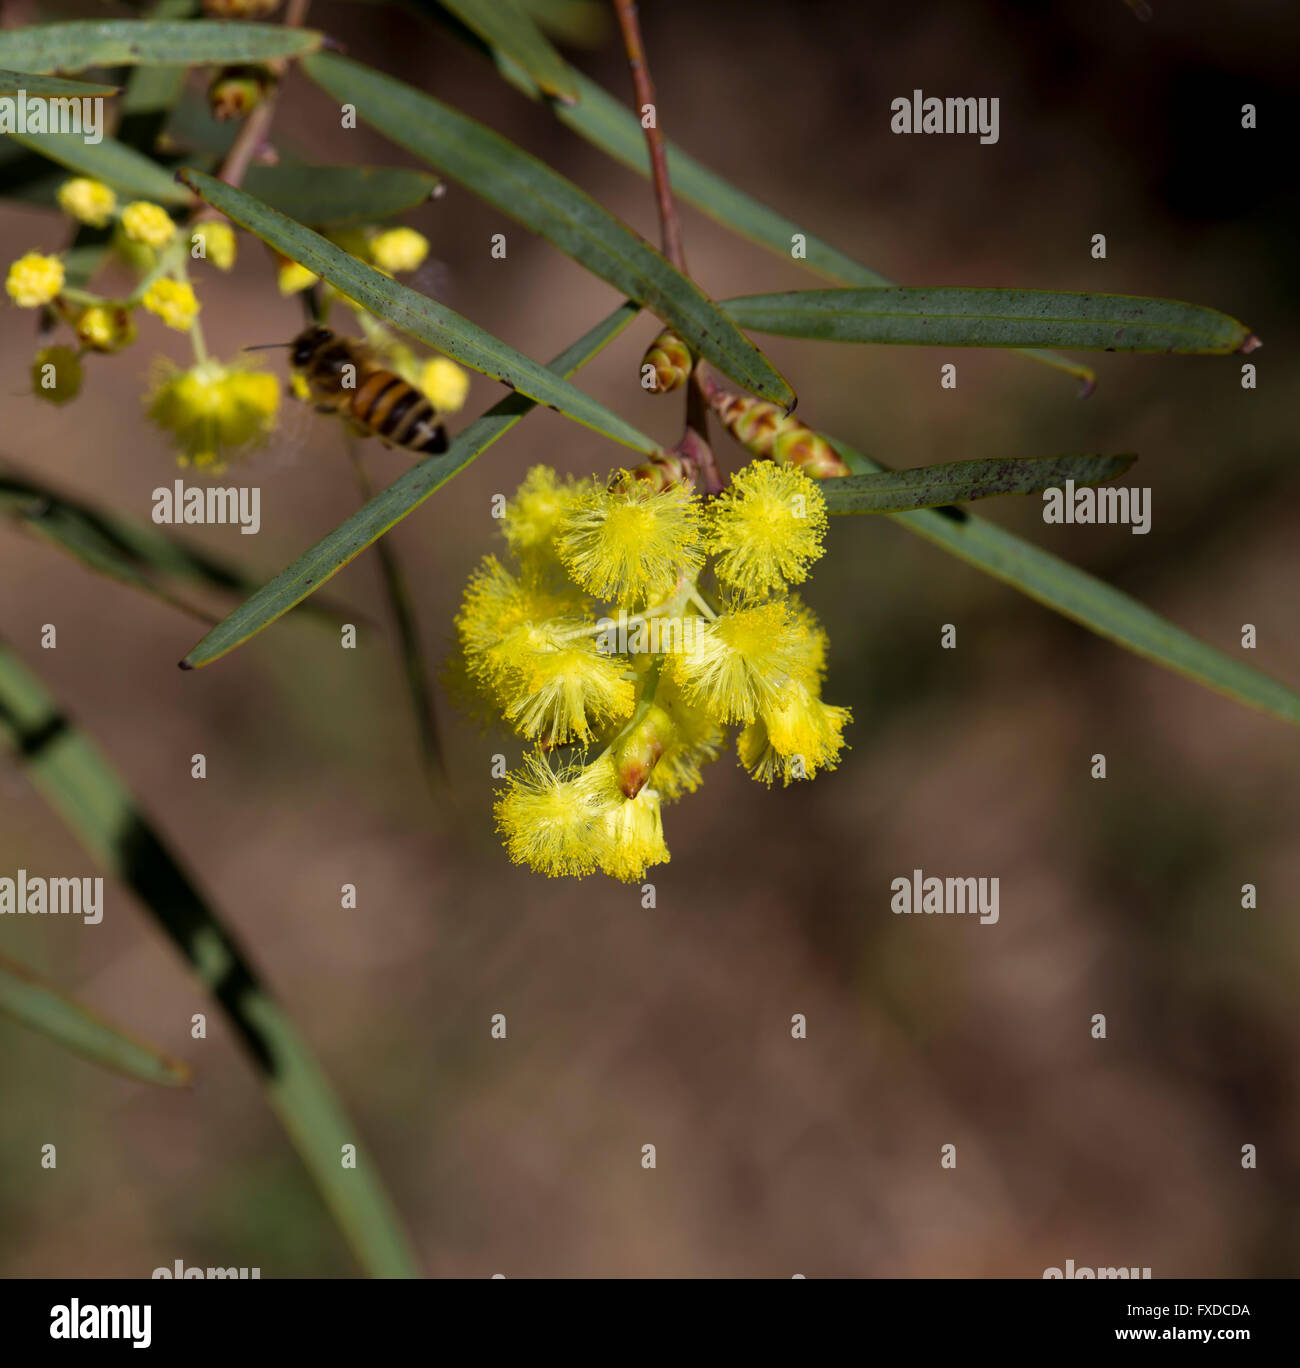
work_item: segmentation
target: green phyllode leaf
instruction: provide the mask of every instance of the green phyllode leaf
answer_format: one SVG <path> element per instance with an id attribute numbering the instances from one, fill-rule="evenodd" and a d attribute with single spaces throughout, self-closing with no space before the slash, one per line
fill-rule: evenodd
<path id="1" fill-rule="evenodd" d="M 391 217 L 424 203 L 435 194 L 440 184 L 437 177 L 424 172 L 394 168 L 298 164 L 281 162 L 278 166 L 249 166 L 243 180 L 243 189 L 286 216 L 306 225 L 336 227 L 367 223 Z"/>
<path id="2" fill-rule="evenodd" d="M 1129 468 L 1136 456 L 1079 454 L 1036 458 L 980 459 L 932 465 L 907 470 L 862 474 L 825 480 L 820 486 L 831 514 L 881 513 L 944 506 L 960 502 L 1007 495 L 1036 493 L 1070 479 L 1077 485 L 1091 485 L 1113 478 Z"/>
<path id="3" fill-rule="evenodd" d="M 751 296 L 723 301 L 728 314 L 744 328 L 791 337 L 839 342 L 970 347 L 1064 347 L 1112 351 L 1222 354 L 1252 349 L 1255 342 L 1245 325 L 1217 311 L 1184 302 L 1124 295 L 1026 290 L 890 287 L 880 288 L 806 291 Z"/>
<path id="4" fill-rule="evenodd" d="M 83 1004 L 71 999 L 37 973 L 0 954 L 0 1012 L 44 1034 L 92 1062 L 146 1083 L 175 1087 L 190 1084 L 191 1074 L 188 1065 L 99 1017 Z"/>
<path id="5" fill-rule="evenodd" d="M 344 1113 L 325 1075 L 286 1013 L 259 981 L 246 956 L 136 806 L 131 795 L 93 742 L 72 724 L 36 678 L 0 642 L 0 736 L 19 757 L 34 784 L 94 859 L 138 898 L 222 1008 L 257 1069 L 269 1101 L 364 1269 L 373 1276 L 416 1277 L 415 1259 L 372 1163 L 364 1160 L 354 1170 L 342 1170 L 339 1159 L 344 1144 L 358 1144 L 359 1130 Z"/>
<path id="6" fill-rule="evenodd" d="M 135 20 L 73 21 L 23 27 L 0 31 L 0 67 L 37 73 L 70 72 L 92 67 L 254 63 L 297 56 L 319 49 L 324 35 L 314 31 L 271 24 L 202 20 Z"/>

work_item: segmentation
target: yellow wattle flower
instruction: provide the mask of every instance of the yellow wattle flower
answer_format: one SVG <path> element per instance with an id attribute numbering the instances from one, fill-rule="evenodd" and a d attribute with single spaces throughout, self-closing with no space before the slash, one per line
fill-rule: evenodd
<path id="1" fill-rule="evenodd" d="M 225 220 L 207 220 L 192 226 L 191 234 L 191 256 L 196 259 L 205 260 L 223 271 L 232 270 L 236 256 L 236 237 L 233 227 Z"/>
<path id="2" fill-rule="evenodd" d="M 680 485 L 657 491 L 623 472 L 611 489 L 592 486 L 575 496 L 571 506 L 561 519 L 557 544 L 560 557 L 574 581 L 598 597 L 636 608 L 667 594 L 683 575 L 693 576 L 703 563 L 700 511 L 689 489 Z"/>
<path id="3" fill-rule="evenodd" d="M 723 587 L 744 599 L 754 599 L 807 579 L 809 565 L 823 554 L 827 518 L 825 500 L 816 483 L 798 469 L 759 460 L 734 475 L 731 486 L 710 504 L 706 550 L 715 557 L 714 569 Z"/>
<path id="4" fill-rule="evenodd" d="M 29 308 L 44 305 L 58 296 L 66 282 L 63 262 L 56 256 L 31 252 L 14 261 L 9 268 L 6 280 L 6 291 L 19 307 Z"/>
<path id="5" fill-rule="evenodd" d="M 593 872 L 606 856 L 609 840 L 605 829 L 604 812 L 609 797 L 584 769 L 576 766 L 555 771 L 539 751 L 525 755 L 523 771 L 508 775 L 506 791 L 498 798 L 495 810 L 498 829 L 502 832 L 511 859 L 549 876 L 581 876 Z"/>
<path id="6" fill-rule="evenodd" d="M 178 463 L 220 474 L 230 460 L 243 456 L 263 443 L 273 429 L 279 405 L 280 388 L 274 376 L 242 366 L 228 366 L 211 359 L 184 371 L 168 362 L 161 362 L 146 401 L 148 418 L 174 438 L 178 449 Z"/>
<path id="7" fill-rule="evenodd" d="M 368 245 L 371 259 L 376 266 L 389 273 L 414 271 L 422 264 L 428 253 L 430 244 L 422 234 L 408 227 L 398 227 L 381 231 L 370 239 Z"/>
<path id="8" fill-rule="evenodd" d="M 764 709 L 760 718 L 742 733 L 739 743 L 741 760 L 756 778 L 769 784 L 779 774 L 787 786 L 793 779 L 813 779 L 819 770 L 835 768 L 844 745 L 843 729 L 852 720 L 849 709 L 826 704 L 802 682 L 796 681 L 780 698 Z"/>
<path id="9" fill-rule="evenodd" d="M 585 745 L 591 741 L 594 729 L 631 715 L 635 705 L 635 693 L 629 670 L 619 658 L 598 653 L 592 638 L 566 639 L 565 631 L 546 626 L 513 632 L 501 649 L 500 665 L 510 674 L 512 699 L 504 714 L 524 736 L 551 746 L 575 741 Z"/>
<path id="10" fill-rule="evenodd" d="M 201 307 L 192 288 L 188 283 L 161 277 L 150 285 L 141 301 L 147 310 L 161 318 L 165 325 L 175 330 L 185 332 L 191 328 Z"/>
<path id="11" fill-rule="evenodd" d="M 670 862 L 670 854 L 664 838 L 659 794 L 654 788 L 644 787 L 631 800 L 620 795 L 610 801 L 603 814 L 605 848 L 598 865 L 603 872 L 623 882 L 640 882 L 649 866 Z"/>
<path id="12" fill-rule="evenodd" d="M 126 238 L 131 242 L 155 248 L 163 247 L 171 241 L 176 231 L 174 221 L 161 206 L 145 201 L 136 201 L 126 206 L 121 212 L 121 225 Z"/>
<path id="13" fill-rule="evenodd" d="M 720 722 L 751 721 L 785 691 L 800 672 L 800 629 L 784 599 L 726 613 L 695 632 L 691 649 L 668 657 L 672 678 L 680 685 L 684 698 Z"/>
<path id="14" fill-rule="evenodd" d="M 560 521 L 572 506 L 575 496 L 583 487 L 572 479 L 561 479 L 553 469 L 542 464 L 531 468 L 512 499 L 507 503 L 502 521 L 502 531 L 511 550 L 522 559 L 531 555 L 541 557 L 554 555 L 554 544 Z"/>
<path id="15" fill-rule="evenodd" d="M 661 490 L 622 478 L 610 487 L 570 481 L 541 465 L 532 469 L 505 508 L 504 536 L 522 568 L 517 572 L 488 555 L 469 579 L 456 624 L 462 649 L 451 675 L 457 697 L 484 701 L 537 745 L 497 800 L 497 821 L 512 860 L 551 876 L 602 873 L 632 883 L 669 857 L 662 826 L 662 805 L 699 787 L 703 766 L 719 756 L 729 723 L 745 723 L 738 744 L 743 765 L 759 780 L 791 782 L 837 766 L 850 713 L 820 699 L 827 637 L 812 611 L 794 595 L 760 597 L 801 574 L 819 551 L 824 512 L 818 493 L 799 472 L 746 471 L 707 531 L 718 557 L 742 549 L 749 573 L 724 575 L 732 594 L 718 612 L 694 582 L 704 562 L 701 500 L 684 484 Z M 549 755 L 560 745 L 599 751 L 595 758 L 556 763 Z M 606 613 L 583 590 L 612 604 Z M 742 580 L 756 598 L 745 602 Z"/>
<path id="16" fill-rule="evenodd" d="M 137 328 L 131 311 L 123 305 L 90 305 L 76 318 L 75 329 L 79 341 L 89 349 L 106 353 L 115 353 L 129 345 L 137 336 Z"/>
<path id="17" fill-rule="evenodd" d="M 96 180 L 85 177 L 76 177 L 62 183 L 57 192 L 57 201 L 62 211 L 82 224 L 97 228 L 105 227 L 110 222 L 117 204 L 116 195 L 110 187 Z"/>

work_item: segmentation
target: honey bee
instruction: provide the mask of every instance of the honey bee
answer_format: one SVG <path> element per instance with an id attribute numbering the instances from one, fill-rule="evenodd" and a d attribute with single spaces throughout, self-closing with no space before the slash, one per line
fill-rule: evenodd
<path id="1" fill-rule="evenodd" d="M 439 453 L 447 450 L 447 435 L 431 402 L 417 387 L 380 365 L 362 341 L 339 336 L 323 325 L 313 324 L 289 344 L 291 365 L 308 389 L 309 397 L 318 412 L 339 414 L 358 436 L 376 435 L 386 444 L 421 453 Z"/>

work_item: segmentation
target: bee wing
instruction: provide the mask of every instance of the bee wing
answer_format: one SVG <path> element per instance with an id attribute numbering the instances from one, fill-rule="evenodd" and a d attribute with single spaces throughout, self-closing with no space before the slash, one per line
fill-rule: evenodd
<path id="1" fill-rule="evenodd" d="M 270 441 L 267 451 L 268 464 L 273 469 L 283 469 L 297 464 L 303 448 L 315 424 L 315 417 L 311 403 L 298 399 L 289 394 L 281 405 L 276 430 Z"/>

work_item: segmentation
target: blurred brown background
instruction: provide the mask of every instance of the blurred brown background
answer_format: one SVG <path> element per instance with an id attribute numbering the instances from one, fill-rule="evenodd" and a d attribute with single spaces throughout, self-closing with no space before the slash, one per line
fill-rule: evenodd
<path id="1" fill-rule="evenodd" d="M 432 1275 L 1040 1275 L 1047 1265 L 1147 1264 L 1156 1276 L 1300 1273 L 1296 732 L 1118 650 L 881 519 L 839 520 L 807 594 L 832 634 L 829 700 L 853 706 L 852 748 L 838 772 L 786 791 L 764 791 L 724 757 L 698 793 L 665 813 L 672 863 L 653 872 L 659 905 L 604 879 L 552 883 L 510 865 L 492 833 L 490 758 L 518 742 L 477 733 L 441 703 L 455 798 L 434 804 L 423 787 L 395 656 L 382 628 L 343 653 L 332 630 L 295 617 L 198 675 L 174 668 L 203 627 L 0 527 L 2 633 L 100 743 L 249 949 L 324 1060 Z M 1245 621 L 1259 628 L 1252 664 L 1300 683 L 1294 405 L 1297 274 L 1294 184 L 1268 133 L 1294 125 L 1295 6 L 1160 0 L 1144 25 L 1124 3 L 721 3 L 642 6 L 664 129 L 705 162 L 874 268 L 904 282 L 1098 289 L 1191 299 L 1244 319 L 1263 339 L 1257 392 L 1241 391 L 1238 358 L 1093 355 L 1099 390 L 1081 403 L 1069 378 L 1009 354 L 763 343 L 800 392 L 800 415 L 893 464 L 1083 450 L 1140 452 L 1135 482 L 1153 487 L 1153 529 L 1044 527 L 1038 500 L 1001 500 L 980 512 L 1106 577 L 1233 655 Z M 0 942 L 109 1015 L 193 1063 L 193 1092 L 157 1092 L 103 1073 L 17 1026 L 0 1024 L 0 1270 L 9 1275 L 146 1275 L 160 1263 L 259 1265 L 264 1277 L 350 1275 L 356 1269 L 225 1027 L 139 907 L 110 883 L 99 928 L 5 917 Z M 33 342 L 30 316 L 1 311 L 6 455 L 84 497 L 143 520 L 174 470 L 135 400 L 156 351 L 184 360 L 187 343 L 149 319 L 129 353 L 89 364 L 83 398 L 57 411 L 20 394 Z M 610 289 L 457 187 L 407 220 L 430 235 L 439 264 L 421 283 L 531 356 L 550 358 L 616 304 Z M 451 39 L 392 9 L 320 0 L 311 17 L 361 57 L 439 94 L 545 157 L 657 242 L 650 188 L 558 126 Z M 620 459 L 593 434 L 540 411 L 397 529 L 430 655 L 442 661 L 464 576 L 495 537 L 488 503 L 539 460 L 584 473 Z M 263 488 L 263 532 L 191 528 L 190 538 L 269 576 L 348 515 L 357 497 L 335 428 L 314 419 L 305 445 L 274 447 L 236 475 Z M 295 332 L 299 305 L 278 298 L 267 257 L 248 239 L 233 277 L 201 276 L 208 342 L 219 355 Z M 88 859 L 5 757 L 0 760 L 0 872 L 93 873 Z M 816 285 L 816 278 L 683 209 L 689 264 L 714 296 Z M 890 914 L 889 880 L 912 870 L 1001 878 L 1000 924 Z M 669 443 L 678 434 L 679 405 L 641 394 L 635 366 L 656 325 L 647 316 L 580 375 L 579 384 Z M 1001 141 L 891 135 L 888 102 L 914 89 L 1001 98 Z M 321 92 L 292 78 L 276 126 L 314 160 L 409 163 L 366 130 L 343 133 Z M 63 241 L 54 215 L 0 208 L 2 259 Z M 376 560 L 368 554 L 333 583 L 335 595 L 384 622 Z M 631 87 L 615 40 L 573 58 L 629 101 Z M 496 400 L 500 388 L 477 377 L 462 421 Z M 407 460 L 377 449 L 371 467 L 386 483 Z M 207 1010 L 210 1039 L 189 1040 L 190 1013 Z M 1239 130 L 1244 101 L 1259 106 L 1259 133 Z M 952 360 L 960 388 L 939 390 L 939 364 Z M 44 622 L 58 624 L 58 650 L 38 649 Z M 341 883 L 358 885 L 357 910 L 338 908 Z M 207 781 L 188 777 L 193 752 L 207 753 Z M 509 1018 L 507 1042 L 488 1038 L 495 1012 Z M 1107 754 L 1109 778 L 1089 778 L 1092 753 Z M 1088 256 L 1094 232 L 1108 235 L 1108 260 Z M 794 1012 L 808 1015 L 808 1040 L 790 1040 Z M 744 459 L 718 434 L 724 466 Z"/>

